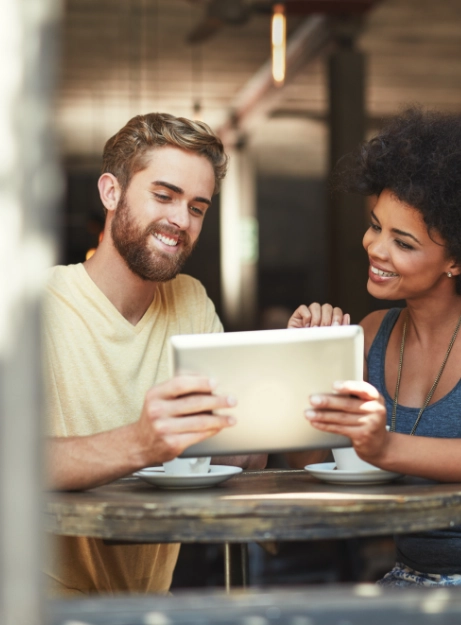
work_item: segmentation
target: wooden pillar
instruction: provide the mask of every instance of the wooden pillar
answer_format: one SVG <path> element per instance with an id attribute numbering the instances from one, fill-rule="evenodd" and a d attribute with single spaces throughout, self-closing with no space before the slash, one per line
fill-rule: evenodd
<path id="1" fill-rule="evenodd" d="M 362 246 L 362 240 L 366 227 L 365 199 L 361 196 L 348 194 L 334 190 L 329 196 L 329 247 L 329 288 L 331 304 L 341 306 L 344 311 L 350 313 L 352 323 L 358 323 L 369 311 L 369 298 L 366 288 L 368 265 L 366 254 Z M 328 62 L 329 82 L 330 162 L 331 170 L 340 158 L 354 150 L 365 138 L 365 61 L 364 54 L 354 48 L 355 25 L 348 22 L 341 22 L 338 28 L 336 49 L 331 55 Z"/>
<path id="2" fill-rule="evenodd" d="M 52 117 L 51 101 L 56 52 L 58 2 L 54 0 L 3 0 L 0 24 L 0 73 L 2 80 L 0 97 L 0 274 L 0 625 L 37 625 L 47 622 L 43 609 L 42 572 L 45 548 L 42 521 L 42 386 L 40 372 L 40 299 L 45 270 L 54 260 L 54 247 L 50 229 L 57 197 L 61 190 L 61 179 L 57 170 L 51 131 Z"/>

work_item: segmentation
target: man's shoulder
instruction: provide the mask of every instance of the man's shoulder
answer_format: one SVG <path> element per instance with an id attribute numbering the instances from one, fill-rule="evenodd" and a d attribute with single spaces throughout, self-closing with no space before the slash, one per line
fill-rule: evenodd
<path id="1" fill-rule="evenodd" d="M 78 265 L 55 265 L 47 270 L 45 277 L 47 287 L 51 288 L 65 285 L 77 279 L 79 271 L 78 269 Z"/>
<path id="2" fill-rule="evenodd" d="M 55 308 L 58 302 L 60 306 L 70 302 L 81 301 L 81 296 L 88 291 L 88 286 L 85 281 L 85 270 L 82 264 L 78 265 L 57 265 L 52 267 L 47 270 L 45 277 L 44 302 L 48 310 Z"/>

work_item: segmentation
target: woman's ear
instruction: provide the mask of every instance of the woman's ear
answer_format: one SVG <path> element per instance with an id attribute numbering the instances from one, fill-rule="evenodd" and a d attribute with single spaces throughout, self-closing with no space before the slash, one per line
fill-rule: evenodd
<path id="1" fill-rule="evenodd" d="M 461 266 L 458 262 L 453 262 L 450 266 L 447 273 L 452 274 L 448 277 L 453 277 L 461 275 Z"/>
<path id="2" fill-rule="evenodd" d="M 98 184 L 99 193 L 102 202 L 107 211 L 113 211 L 117 208 L 121 195 L 121 189 L 117 178 L 112 174 L 106 172 L 99 177 Z"/>

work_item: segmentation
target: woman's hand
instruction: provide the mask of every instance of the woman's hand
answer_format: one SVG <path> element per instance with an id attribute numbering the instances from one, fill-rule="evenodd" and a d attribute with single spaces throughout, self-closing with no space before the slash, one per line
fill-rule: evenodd
<path id="1" fill-rule="evenodd" d="M 306 417 L 314 427 L 320 430 L 346 436 L 350 438 L 357 453 L 362 459 L 376 465 L 385 454 L 386 447 L 389 443 L 390 434 L 386 431 L 386 410 L 384 400 L 376 388 L 367 382 L 359 381 L 347 381 L 334 383 L 334 394 L 322 394 L 310 396 L 311 409 L 306 410 Z"/>
<path id="2" fill-rule="evenodd" d="M 296 309 L 289 321 L 287 327 L 290 328 L 296 328 L 343 325 L 350 325 L 350 315 L 345 313 L 338 307 L 333 308 L 330 304 L 321 305 L 313 302 L 310 306 L 302 305 Z"/>
<path id="3" fill-rule="evenodd" d="M 357 453 L 363 460 L 385 470 L 445 482 L 461 482 L 461 465 L 459 461 L 461 453 L 461 439 L 432 438 L 423 436 L 411 436 L 407 434 L 391 433 L 386 430 L 386 411 L 383 398 L 375 387 L 366 382 L 358 381 L 347 381 L 334 384 L 335 394 L 322 394 L 311 396 L 310 401 L 312 407 L 306 411 L 306 416 L 313 426 L 323 431 L 344 435 L 350 438 Z"/>

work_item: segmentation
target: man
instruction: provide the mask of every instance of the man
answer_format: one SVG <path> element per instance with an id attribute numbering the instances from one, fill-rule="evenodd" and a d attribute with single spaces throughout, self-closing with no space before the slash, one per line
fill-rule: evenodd
<path id="1" fill-rule="evenodd" d="M 94 255 L 83 264 L 52 268 L 45 299 L 44 316 L 45 371 L 51 428 L 49 451 L 51 485 L 59 489 L 85 489 L 104 484 L 141 468 L 173 459 L 189 446 L 211 436 L 234 423 L 230 416 L 212 414 L 214 410 L 234 406 L 234 398 L 214 395 L 215 380 L 197 376 L 182 376 L 169 380 L 167 362 L 168 337 L 174 334 L 220 332 L 223 328 L 200 282 L 178 273 L 197 242 L 206 213 L 226 171 L 227 159 L 220 141 L 205 124 L 165 114 L 138 115 L 107 142 L 103 156 L 103 172 L 98 183 L 101 200 L 107 212 L 103 239 Z M 48 572 L 52 589 L 67 594 L 126 591 L 145 592 L 165 592 L 169 587 L 179 548 L 178 544 L 107 546 L 97 539 L 60 537 Z M 265 457 L 240 457 L 237 462 L 243 466 L 263 466 Z"/>

